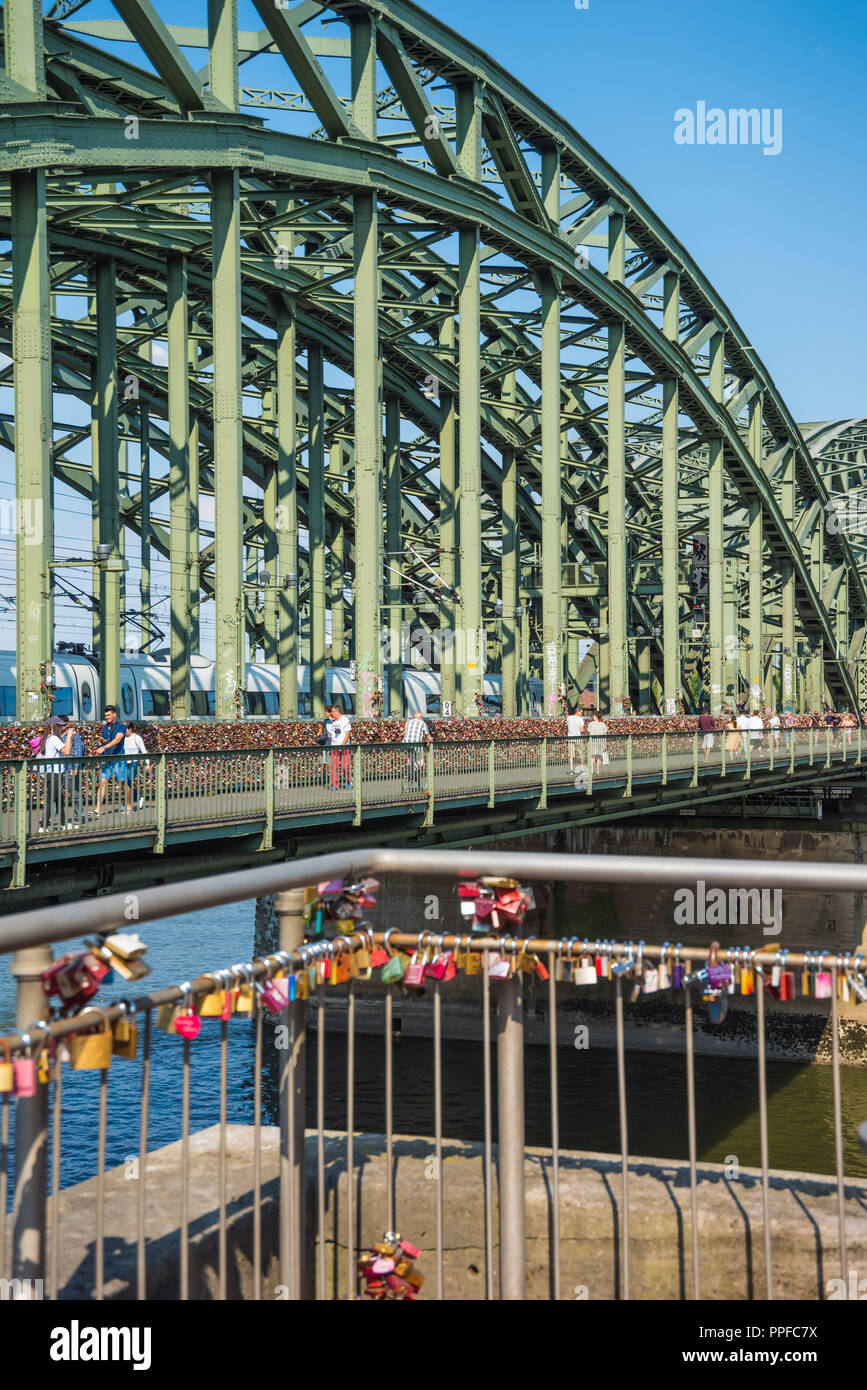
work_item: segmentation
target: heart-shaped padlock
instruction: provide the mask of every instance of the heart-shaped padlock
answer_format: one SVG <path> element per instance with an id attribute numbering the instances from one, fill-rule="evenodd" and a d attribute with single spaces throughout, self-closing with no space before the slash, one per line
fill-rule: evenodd
<path id="1" fill-rule="evenodd" d="M 192 1011 L 177 1015 L 175 1022 L 175 1031 L 186 1040 L 192 1040 L 196 1038 L 202 1026 L 201 1018 Z"/>

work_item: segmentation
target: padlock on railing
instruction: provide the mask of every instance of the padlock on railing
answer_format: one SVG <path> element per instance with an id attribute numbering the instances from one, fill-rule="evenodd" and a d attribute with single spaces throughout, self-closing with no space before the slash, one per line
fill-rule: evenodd
<path id="1" fill-rule="evenodd" d="M 100 1009 L 84 1009 L 79 1017 L 90 1011 L 99 1014 L 102 1020 L 102 1027 L 96 1032 L 78 1032 L 69 1036 L 68 1041 L 70 1064 L 74 1070 L 87 1069 L 106 1070 L 112 1063 L 112 1031 L 109 1021 Z"/>

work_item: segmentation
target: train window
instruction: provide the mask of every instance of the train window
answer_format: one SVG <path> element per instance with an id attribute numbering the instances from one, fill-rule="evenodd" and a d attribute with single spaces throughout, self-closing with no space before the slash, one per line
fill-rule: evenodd
<path id="1" fill-rule="evenodd" d="M 429 714 L 439 714 L 440 708 L 440 698 L 438 694 L 428 694 L 426 698 L 426 712 Z"/>
<path id="2" fill-rule="evenodd" d="M 246 697 L 247 712 L 252 715 L 264 715 L 266 712 L 266 698 L 264 692 L 248 691 Z"/>
<path id="3" fill-rule="evenodd" d="M 129 716 L 134 713 L 135 707 L 134 695 L 131 685 L 127 682 L 122 682 L 121 687 L 121 699 L 123 714 Z"/>
<path id="4" fill-rule="evenodd" d="M 70 716 L 73 711 L 72 690 L 68 687 L 56 688 L 54 700 L 52 704 L 52 714 Z"/>
<path id="5" fill-rule="evenodd" d="M 207 716 L 209 712 L 208 695 L 207 691 L 196 690 L 191 691 L 192 713 L 198 717 Z"/>
<path id="6" fill-rule="evenodd" d="M 299 711 L 302 716 L 310 716 L 310 698 L 309 694 L 299 694 Z"/>
<path id="7" fill-rule="evenodd" d="M 84 719 L 88 718 L 92 711 L 93 701 L 91 685 L 86 679 L 81 684 L 81 712 Z"/>
<path id="8" fill-rule="evenodd" d="M 167 717 L 169 713 L 169 691 L 143 690 L 143 716 Z"/>
<path id="9" fill-rule="evenodd" d="M 14 717 L 16 713 L 16 691 L 14 686 L 0 687 L 0 712 L 3 716 Z"/>
<path id="10" fill-rule="evenodd" d="M 271 715 L 277 715 L 279 712 L 279 698 L 277 692 L 272 691 L 266 694 L 266 712 Z"/>
<path id="11" fill-rule="evenodd" d="M 208 710 L 208 714 L 213 717 L 215 714 L 215 692 L 212 691 L 207 692 Z"/>

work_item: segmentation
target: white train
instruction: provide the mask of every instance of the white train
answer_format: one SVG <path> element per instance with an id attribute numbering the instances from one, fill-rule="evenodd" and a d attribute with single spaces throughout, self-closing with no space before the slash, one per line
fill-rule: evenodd
<path id="1" fill-rule="evenodd" d="M 170 671 L 168 654 L 154 656 L 125 653 L 121 658 L 119 715 L 127 720 L 168 720 L 170 713 Z M 102 717 L 99 671 L 90 657 L 60 652 L 54 656 L 55 712 L 88 722 Z M 246 667 L 245 714 L 253 718 L 277 718 L 279 714 L 279 668 L 274 664 L 257 663 Z M 387 711 L 387 691 L 384 696 L 386 711 L 397 717 L 420 710 L 433 717 L 440 714 L 440 677 L 437 671 L 403 668 L 403 709 Z M 215 662 L 196 654 L 191 657 L 191 713 L 195 720 L 215 717 Z M 326 669 L 326 696 L 348 712 L 355 713 L 355 684 L 347 663 Z M 0 720 L 15 719 L 16 653 L 0 651 Z M 483 712 L 497 715 L 501 709 L 501 675 L 492 673 L 483 678 Z M 311 716 L 309 667 L 298 666 L 299 716 Z M 542 681 L 530 679 L 530 714 L 542 714 L 543 690 Z"/>

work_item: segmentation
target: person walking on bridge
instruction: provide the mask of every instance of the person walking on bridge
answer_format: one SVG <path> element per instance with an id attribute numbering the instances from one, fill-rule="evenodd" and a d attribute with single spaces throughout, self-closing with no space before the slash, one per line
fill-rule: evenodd
<path id="1" fill-rule="evenodd" d="M 48 762 L 47 760 L 69 756 L 73 730 L 66 731 L 64 718 L 53 716 L 46 722 L 44 740 L 38 756 L 41 764 L 45 760 L 45 766 L 41 767 L 44 801 L 42 821 L 39 825 L 39 833 L 56 828 L 62 830 L 64 818 L 62 812 L 63 790 L 63 764 L 59 761 Z"/>
<path id="2" fill-rule="evenodd" d="M 327 711 L 330 718 L 328 730 L 331 745 L 330 762 L 330 781 L 331 789 L 336 790 L 340 789 L 340 773 L 347 774 L 351 766 L 350 762 L 351 754 L 347 751 L 337 752 L 338 748 L 343 749 L 349 742 L 352 730 L 351 720 L 333 703 Z M 350 775 L 347 781 L 347 788 L 351 788 L 353 784 Z"/>
<path id="3" fill-rule="evenodd" d="M 584 759 L 584 749 L 583 738 L 585 726 L 585 720 L 576 704 L 567 714 L 566 720 L 567 728 L 568 750 L 570 773 L 574 774 L 576 757 L 583 766 Z"/>
<path id="4" fill-rule="evenodd" d="M 702 745 L 704 752 L 704 762 L 708 763 L 710 752 L 714 750 L 715 740 L 715 720 L 711 714 L 708 706 L 705 705 L 699 718 L 699 728 L 702 734 Z"/>
<path id="5" fill-rule="evenodd" d="M 402 741 L 407 747 L 406 759 L 404 767 L 404 786 L 408 788 L 411 794 L 420 793 L 424 768 L 424 758 L 423 747 L 432 741 L 430 733 L 422 712 L 417 710 L 406 722 Z"/>
<path id="6" fill-rule="evenodd" d="M 128 732 L 126 725 L 119 721 L 116 706 L 106 705 L 104 712 L 104 721 L 100 733 L 100 743 L 95 752 L 95 756 L 102 757 L 109 753 L 122 754 L 124 741 Z M 94 817 L 100 816 L 101 807 L 106 795 L 108 781 L 113 779 L 125 784 L 125 762 L 122 756 L 101 767 Z"/>

